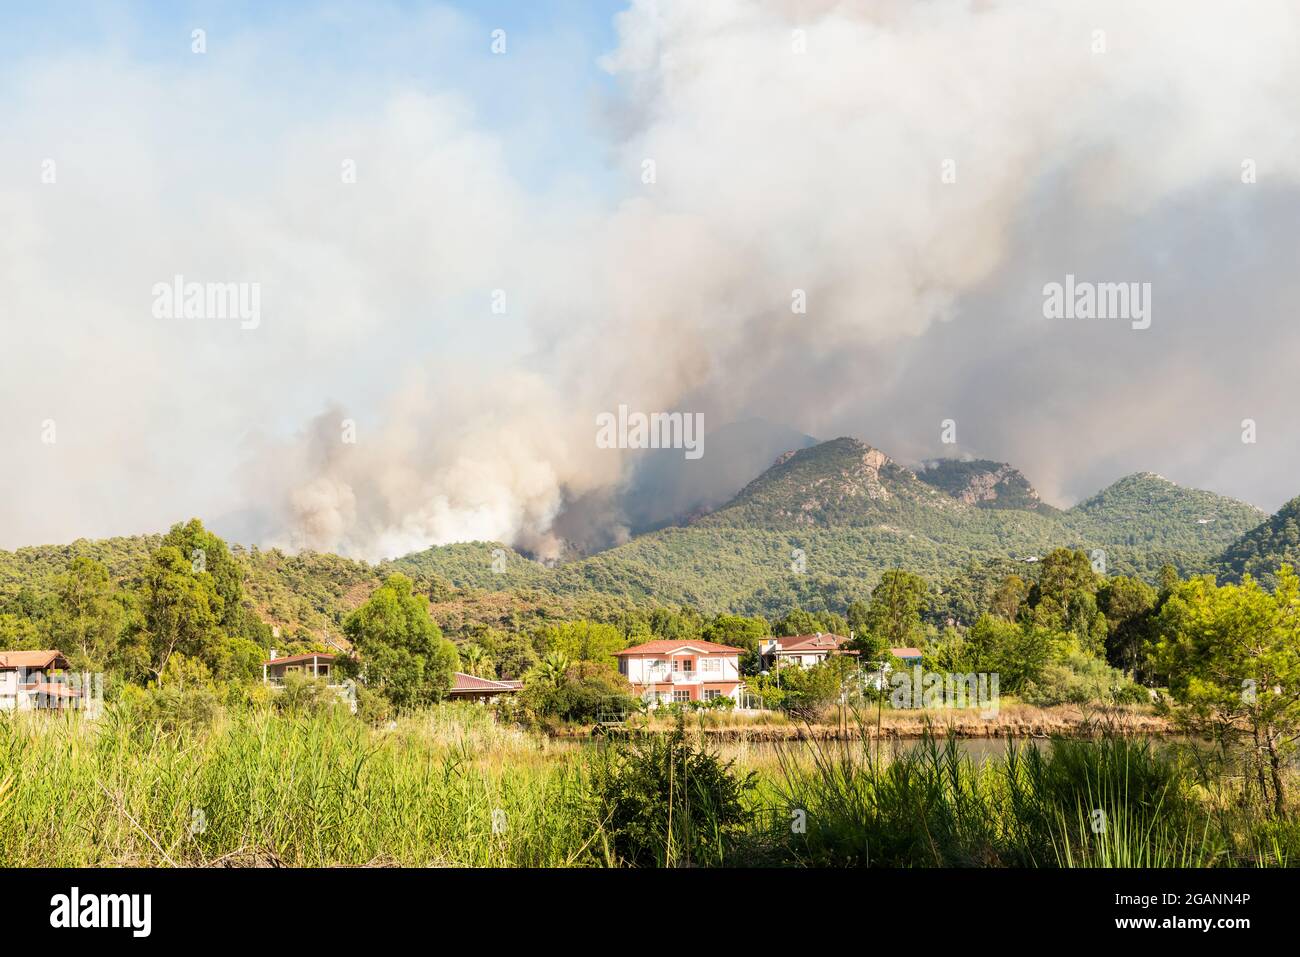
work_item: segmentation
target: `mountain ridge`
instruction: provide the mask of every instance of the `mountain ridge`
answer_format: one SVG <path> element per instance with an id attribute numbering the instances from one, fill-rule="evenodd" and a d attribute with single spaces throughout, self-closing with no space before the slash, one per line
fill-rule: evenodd
<path id="1" fill-rule="evenodd" d="M 1033 561 L 1057 546 L 1104 552 L 1108 571 L 1157 581 L 1162 564 L 1171 563 L 1184 575 L 1210 571 L 1231 546 L 1267 516 L 1253 506 L 1141 472 L 1122 477 L 1071 509 L 1044 508 L 1027 479 L 1011 465 L 984 460 L 930 465 L 930 482 L 861 439 L 842 437 L 783 453 L 717 509 L 684 526 L 666 526 L 600 552 L 548 567 L 499 542 L 480 542 L 438 546 L 374 565 L 324 553 L 287 554 L 237 546 L 252 584 L 248 590 L 264 619 L 287 627 L 330 628 L 355 599 L 393 570 L 411 574 L 432 595 L 458 589 L 465 596 L 510 594 L 533 607 L 576 603 L 609 609 L 648 604 L 688 604 L 710 613 L 777 614 L 797 605 L 810 610 L 836 610 L 865 595 L 887 568 L 905 567 L 937 583 L 975 562 L 1012 561 L 1032 571 Z M 16 600 L 20 588 L 47 591 L 72 557 L 84 553 L 102 559 L 120 579 L 138 574 L 157 536 L 0 552 L 0 600 Z"/>

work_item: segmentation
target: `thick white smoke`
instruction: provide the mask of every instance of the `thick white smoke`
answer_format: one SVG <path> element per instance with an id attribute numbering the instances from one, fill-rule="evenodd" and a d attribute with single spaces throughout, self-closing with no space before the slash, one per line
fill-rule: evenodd
<path id="1" fill-rule="evenodd" d="M 519 181 L 498 138 L 458 99 L 385 88 L 382 109 L 364 114 L 319 103 L 320 119 L 275 129 L 275 91 L 229 79 L 223 92 L 267 136 L 265 147 L 233 146 L 187 112 L 201 81 L 122 70 L 106 89 L 96 72 L 50 69 L 28 78 L 41 93 L 0 134 L 5 148 L 47 131 L 50 105 L 95 148 L 94 175 L 67 173 L 55 192 L 0 186 L 4 257 L 7 435 L 23 467 L 0 478 L 9 543 L 106 530 L 129 531 L 200 509 L 242 510 L 251 539 L 375 558 L 467 539 L 502 540 L 551 555 L 569 533 L 617 539 L 622 520 L 611 492 L 628 479 L 629 459 L 594 444 L 595 414 L 618 408 L 704 411 L 707 429 L 755 411 L 823 437 L 851 429 L 892 452 L 928 458 L 942 408 L 908 419 L 910 361 L 940 334 L 1003 314 L 999 349 L 1032 341 L 1039 357 L 1072 349 L 1064 339 L 1047 346 L 1037 296 L 1067 250 L 1074 271 L 1105 267 L 1101 280 L 1154 279 L 1157 301 L 1152 335 L 1174 380 L 1188 369 L 1170 356 L 1193 345 L 1161 334 L 1159 256 L 1137 262 L 1155 276 L 1126 275 L 1113 243 L 1137 222 L 1157 236 L 1166 209 L 1199 194 L 1223 222 L 1235 216 L 1242 160 L 1253 157 L 1272 189 L 1294 189 L 1300 170 L 1290 115 L 1300 92 L 1300 11 L 1290 2 L 1077 2 L 636 0 L 617 20 L 618 45 L 601 61 L 619 90 L 601 110 L 622 188 L 614 198 L 567 187 L 539 192 Z M 1116 414 L 1114 393 L 1076 402 L 1089 370 L 1051 376 L 1069 391 L 1041 398 L 1053 429 L 1007 412 L 1024 404 L 998 389 L 1016 354 L 984 354 L 978 340 L 940 377 L 979 394 L 933 389 L 951 405 L 982 409 L 984 446 L 1061 492 L 1090 457 L 1123 456 L 1166 435 L 1183 409 L 1165 400 L 1082 448 L 1070 447 L 1070 423 Z M 183 269 L 262 281 L 266 318 L 258 331 L 142 328 L 140 289 Z M 238 483 L 192 496 L 170 476 L 206 474 L 239 459 Z M 79 438 L 50 449 L 33 445 L 33 421 L 64 417 Z M 41 488 L 48 512 L 21 512 L 11 503 Z M 338 186 L 338 157 L 356 159 L 358 183 Z M 123 108 L 112 124 L 95 121 L 106 99 Z M 794 290 L 807 294 L 807 314 L 791 312 Z M 1205 459 L 1184 466 L 1223 479 Z M 499 289 L 506 312 L 488 308 Z"/>

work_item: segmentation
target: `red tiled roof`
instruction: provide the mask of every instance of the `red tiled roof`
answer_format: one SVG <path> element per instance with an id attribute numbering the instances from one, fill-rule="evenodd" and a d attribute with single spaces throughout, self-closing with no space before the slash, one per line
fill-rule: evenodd
<path id="1" fill-rule="evenodd" d="M 50 666 L 56 661 L 62 659 L 66 667 L 66 660 L 58 650 L 35 650 L 33 651 L 18 651 L 0 652 L 0 668 L 5 669 L 28 668 L 45 668 Z"/>
<path id="2" fill-rule="evenodd" d="M 521 681 L 512 680 L 504 681 L 485 679 L 464 673 L 456 672 L 451 692 L 499 691 L 508 691 L 519 690 L 523 686 Z"/>
<path id="3" fill-rule="evenodd" d="M 37 693 L 49 697 L 78 698 L 83 696 L 81 691 L 72 688 L 64 684 L 58 683 L 37 683 L 30 688 Z"/>
<path id="4" fill-rule="evenodd" d="M 843 644 L 849 641 L 848 638 L 831 633 L 820 633 L 776 638 L 777 650 L 786 652 L 837 649 Z"/>
<path id="5" fill-rule="evenodd" d="M 919 658 L 924 656 L 921 650 L 913 647 L 901 647 L 899 648 L 890 648 L 890 653 L 894 656 L 900 658 Z"/>
<path id="6" fill-rule="evenodd" d="M 688 650 L 695 650 L 707 654 L 743 654 L 745 649 L 699 640 L 654 640 L 616 652 L 616 656 L 652 654 L 668 654 Z"/>
<path id="7" fill-rule="evenodd" d="M 314 659 L 327 663 L 334 661 L 337 655 L 322 652 L 320 653 L 310 653 L 278 658 L 270 659 L 263 663 L 267 665 L 293 663 L 306 661 L 310 661 Z"/>

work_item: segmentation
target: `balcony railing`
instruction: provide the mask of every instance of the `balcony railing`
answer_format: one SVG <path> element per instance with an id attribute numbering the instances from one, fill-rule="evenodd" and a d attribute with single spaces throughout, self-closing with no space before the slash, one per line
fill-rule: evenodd
<path id="1" fill-rule="evenodd" d="M 287 682 L 285 676 L 268 676 L 265 680 L 265 684 L 273 688 L 283 688 Z M 347 687 L 346 682 L 334 682 L 329 675 L 322 673 L 319 677 L 326 680 L 328 687 L 332 689 L 343 689 Z M 315 677 L 308 672 L 305 676 L 309 678 Z"/>
<path id="2" fill-rule="evenodd" d="M 681 671 L 677 672 L 659 671 L 647 671 L 643 680 L 644 684 L 698 684 L 702 681 L 701 673 L 696 671 Z"/>

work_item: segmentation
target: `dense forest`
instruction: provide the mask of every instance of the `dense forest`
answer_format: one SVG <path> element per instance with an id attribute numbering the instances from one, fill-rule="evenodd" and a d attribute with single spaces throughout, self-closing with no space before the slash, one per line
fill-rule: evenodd
<path id="1" fill-rule="evenodd" d="M 498 543 L 466 543 L 435 548 L 377 565 L 310 551 L 293 554 L 227 544 L 195 518 L 162 534 L 0 552 L 0 649 L 59 648 L 78 669 L 104 670 L 119 684 L 160 687 L 198 678 L 235 687 L 254 682 L 268 653 L 340 652 L 344 671 L 366 678 L 366 692 L 399 709 L 438 699 L 458 667 L 486 677 L 552 676 L 533 686 L 567 691 L 537 707 L 575 717 L 589 702 L 619 693 L 612 653 L 653 637 L 702 638 L 742 647 L 753 657 L 763 636 L 824 631 L 851 636 L 861 654 L 879 657 L 889 647 L 920 646 L 933 669 L 997 671 L 1005 692 L 1035 703 L 1143 700 L 1148 688 L 1172 681 L 1172 670 L 1156 667 L 1161 640 L 1171 647 L 1186 636 L 1160 615 L 1182 588 L 1202 588 L 1198 602 L 1216 600 L 1215 573 L 1246 597 L 1291 587 L 1282 566 L 1296 559 L 1295 501 L 1267 521 L 1252 507 L 1146 473 L 1128 476 L 1068 511 L 1037 507 L 1038 495 L 1010 466 L 984 462 L 928 465 L 925 480 L 857 440 L 841 439 L 786 454 L 720 509 L 691 523 L 644 534 L 619 547 L 569 562 L 542 564 Z M 760 688 L 770 700 L 815 692 L 796 687 Z M 763 684 L 750 658 L 746 664 L 755 688 Z"/>

